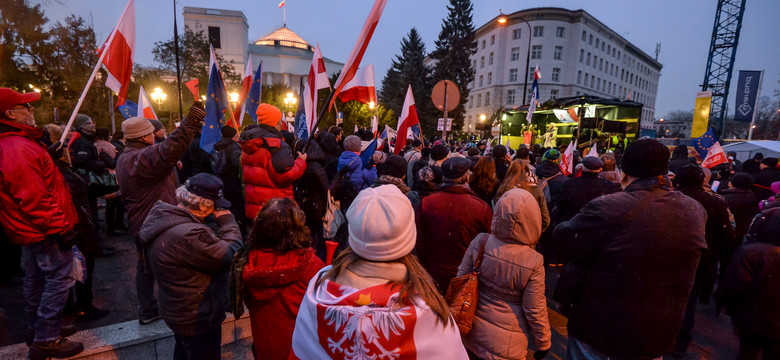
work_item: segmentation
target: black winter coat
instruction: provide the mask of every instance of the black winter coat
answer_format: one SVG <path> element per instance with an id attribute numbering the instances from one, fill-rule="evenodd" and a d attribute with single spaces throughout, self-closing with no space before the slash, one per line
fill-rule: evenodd
<path id="1" fill-rule="evenodd" d="M 748 189 L 731 188 L 720 192 L 728 204 L 728 208 L 734 216 L 735 224 L 736 222 L 734 241 L 738 246 L 742 241 L 753 218 L 759 212 L 758 201 L 753 192 Z"/>
<path id="2" fill-rule="evenodd" d="M 762 187 L 753 186 L 754 192 L 759 200 L 765 200 L 775 194 L 772 191 L 768 189 L 772 183 L 780 181 L 780 170 L 768 168 L 766 168 L 754 174 L 753 173 L 754 180 L 754 184 L 762 186 Z"/>
<path id="3" fill-rule="evenodd" d="M 244 203 L 243 186 L 240 178 L 241 164 L 241 150 L 240 145 L 231 139 L 223 137 L 214 144 L 214 151 L 224 151 L 227 158 L 227 166 L 223 173 L 217 175 L 223 181 L 224 197 L 231 202 L 230 210 L 237 219 L 244 217 Z"/>
<path id="4" fill-rule="evenodd" d="M 598 173 L 583 172 L 581 176 L 577 178 L 570 178 L 565 182 L 559 198 L 557 206 L 552 211 L 552 218 L 554 223 L 558 223 L 569 220 L 575 215 L 590 201 L 602 195 L 610 194 L 622 190 L 620 185 L 598 177 Z"/>
<path id="5" fill-rule="evenodd" d="M 559 165 L 550 161 L 543 161 L 535 168 L 535 173 L 540 180 L 544 179 L 547 181 L 548 191 L 550 196 L 546 198 L 549 209 L 553 209 L 558 204 L 564 185 L 568 178 L 562 174 Z"/>
<path id="6" fill-rule="evenodd" d="M 706 212 L 696 201 L 676 191 L 671 191 L 654 178 L 636 180 L 623 191 L 600 197 L 589 202 L 580 213 L 555 228 L 554 241 L 560 244 L 565 260 L 580 263 L 586 269 L 583 277 L 574 283 L 583 286 L 572 306 L 567 328 L 572 335 L 608 356 L 627 359 L 651 359 L 671 352 L 679 331 L 699 260 L 706 247 L 705 232 Z M 643 205 L 644 210 L 632 216 L 631 210 Z"/>

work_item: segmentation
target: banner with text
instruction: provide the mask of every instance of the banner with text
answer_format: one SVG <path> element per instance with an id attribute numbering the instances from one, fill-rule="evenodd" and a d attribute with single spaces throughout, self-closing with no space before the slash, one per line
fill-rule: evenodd
<path id="1" fill-rule="evenodd" d="M 712 91 L 707 91 L 703 92 L 698 92 L 696 97 L 693 122 L 691 132 L 691 138 L 700 137 L 707 131 L 712 97 Z"/>
<path id="2" fill-rule="evenodd" d="M 751 122 L 753 118 L 754 111 L 757 104 L 757 97 L 761 75 L 761 71 L 744 71 L 740 70 L 739 74 L 736 98 L 734 121 Z"/>

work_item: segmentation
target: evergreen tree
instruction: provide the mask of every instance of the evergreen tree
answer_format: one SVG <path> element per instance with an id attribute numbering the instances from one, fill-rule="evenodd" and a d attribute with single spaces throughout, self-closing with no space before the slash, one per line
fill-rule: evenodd
<path id="1" fill-rule="evenodd" d="M 435 133 L 438 115 L 430 99 L 433 84 L 430 68 L 426 67 L 424 63 L 426 51 L 425 46 L 417 30 L 413 27 L 401 42 L 401 52 L 392 62 L 382 82 L 379 97 L 381 103 L 395 114 L 400 116 L 409 84 L 411 85 L 423 133 L 427 135 Z"/>
<path id="2" fill-rule="evenodd" d="M 209 64 L 210 50 L 208 38 L 203 30 L 196 32 L 186 26 L 184 33 L 179 35 L 180 64 L 181 64 L 182 81 L 186 81 L 197 77 L 201 88 L 201 92 L 205 92 L 205 87 L 208 83 L 209 75 Z M 174 38 L 169 39 L 171 40 L 156 42 L 152 51 L 155 61 L 163 66 L 161 68 L 175 73 L 176 67 L 174 44 Z M 237 73 L 233 65 L 234 61 L 225 61 L 223 57 L 217 53 L 216 56 L 225 85 L 230 88 L 239 87 L 240 89 L 241 74 Z"/>
<path id="3" fill-rule="evenodd" d="M 434 84 L 441 80 L 451 80 L 458 85 L 461 95 L 460 103 L 456 109 L 448 113 L 448 117 L 453 118 L 452 130 L 459 132 L 463 127 L 465 110 L 463 104 L 467 101 L 470 91 L 468 86 L 474 79 L 475 70 L 472 66 L 470 56 L 476 52 L 477 46 L 474 40 L 475 36 L 475 30 L 472 20 L 473 6 L 470 0 L 450 0 L 450 5 L 446 8 L 450 11 L 447 17 L 443 22 L 440 33 L 435 43 L 436 49 L 429 55 L 437 61 L 433 74 Z"/>

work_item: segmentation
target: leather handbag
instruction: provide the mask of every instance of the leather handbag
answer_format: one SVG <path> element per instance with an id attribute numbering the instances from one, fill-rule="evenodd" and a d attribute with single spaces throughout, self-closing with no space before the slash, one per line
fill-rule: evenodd
<path id="1" fill-rule="evenodd" d="M 451 279 L 447 292 L 445 296 L 445 300 L 449 306 L 450 311 L 462 336 L 468 334 L 472 328 L 478 301 L 478 276 L 488 235 L 489 234 L 483 233 L 478 240 L 480 242 L 478 254 L 471 273 Z"/>

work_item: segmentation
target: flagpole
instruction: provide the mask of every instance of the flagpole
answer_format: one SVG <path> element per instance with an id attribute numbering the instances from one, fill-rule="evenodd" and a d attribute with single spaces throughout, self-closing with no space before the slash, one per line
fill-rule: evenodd
<path id="1" fill-rule="evenodd" d="M 62 147 L 75 119 L 76 116 L 81 107 L 91 85 L 111 45 L 116 33 L 118 32 L 118 27 L 115 27 L 102 49 L 101 54 L 94 69 L 93 70 L 77 103 L 59 141 L 61 146 L 58 149 Z"/>
<path id="2" fill-rule="evenodd" d="M 325 114 L 327 109 L 329 108 L 328 106 L 324 106 L 320 111 L 315 123 L 312 129 L 317 129 L 319 124 L 320 123 L 322 118 Z M 302 151 L 304 154 L 307 150 L 309 145 L 313 137 L 310 133 L 310 135 L 308 138 Z M 331 101 L 333 97 L 335 92 L 331 91 L 328 97 L 325 102 L 327 105 Z"/>
<path id="3" fill-rule="evenodd" d="M 177 88 L 179 108 L 179 115 L 178 117 L 180 121 L 183 116 L 182 94 L 181 87 L 181 79 L 180 58 L 177 23 L 176 12 L 176 0 L 173 0 L 174 31 L 174 45 L 176 65 L 177 81 Z M 200 99 L 195 99 L 196 102 Z"/>

